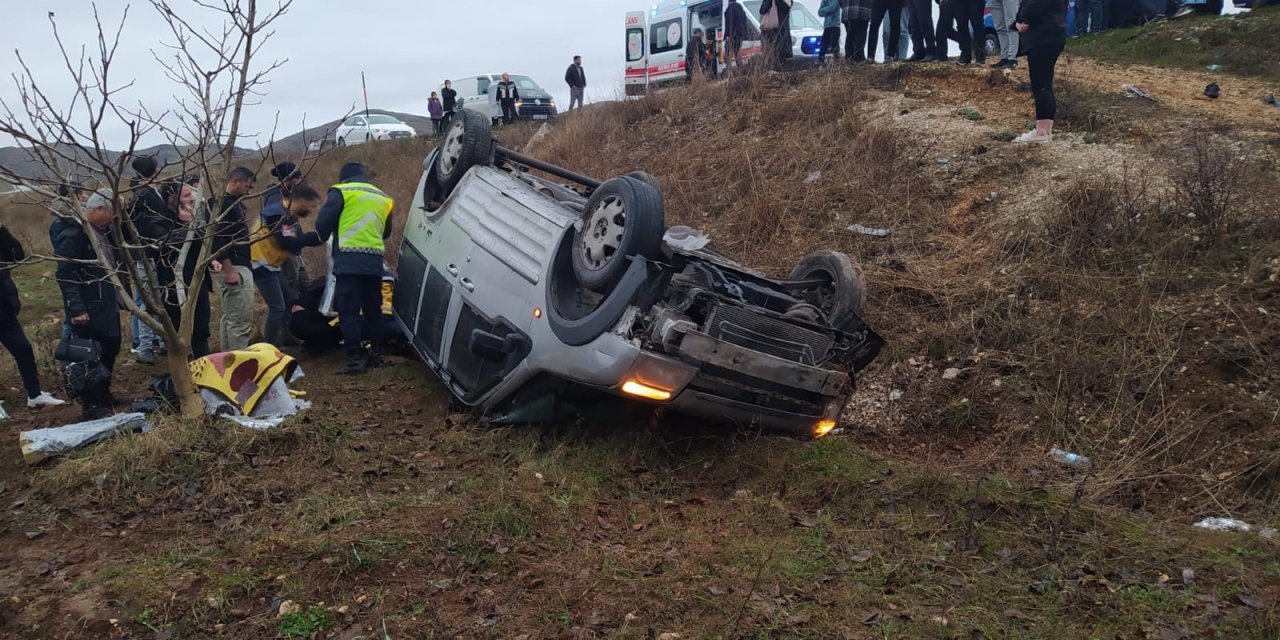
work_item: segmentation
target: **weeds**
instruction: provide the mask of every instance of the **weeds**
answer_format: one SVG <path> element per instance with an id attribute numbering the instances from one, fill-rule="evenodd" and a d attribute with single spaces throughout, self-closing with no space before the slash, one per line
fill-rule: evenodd
<path id="1" fill-rule="evenodd" d="M 1180 152 L 1171 172 L 1171 180 L 1177 194 L 1193 219 L 1201 225 L 1215 244 L 1220 243 L 1227 231 L 1239 199 L 1242 180 L 1242 170 L 1227 141 L 1202 129 L 1195 129 L 1187 134 L 1180 145 Z"/>
<path id="2" fill-rule="evenodd" d="M 285 616 L 279 621 L 278 626 L 280 633 L 289 638 L 308 638 L 332 627 L 335 622 L 333 614 L 325 608 L 320 606 L 313 606 L 304 610 L 291 613 Z"/>

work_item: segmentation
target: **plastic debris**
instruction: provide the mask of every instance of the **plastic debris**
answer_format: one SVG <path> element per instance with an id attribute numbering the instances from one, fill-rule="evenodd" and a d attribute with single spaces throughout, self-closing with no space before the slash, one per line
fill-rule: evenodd
<path id="1" fill-rule="evenodd" d="M 666 245 L 677 250 L 692 252 L 697 251 L 705 247 L 710 243 L 710 239 L 704 232 L 685 226 L 674 226 L 667 229 L 664 235 L 663 240 Z"/>
<path id="2" fill-rule="evenodd" d="M 1221 69 L 1221 65 L 1215 64 L 1211 64 L 1207 66 L 1208 70 L 1212 72 L 1217 72 Z"/>
<path id="3" fill-rule="evenodd" d="M 0 401 L 0 420 L 7 420 L 11 417 L 7 413 L 5 409 L 3 401 Z"/>
<path id="4" fill-rule="evenodd" d="M 1207 85 L 1204 91 L 1204 95 L 1211 99 L 1216 99 L 1220 96 L 1221 92 L 1220 86 L 1216 83 L 1211 83 Z"/>
<path id="5" fill-rule="evenodd" d="M 1068 466 L 1086 468 L 1091 465 L 1091 460 L 1087 457 L 1074 453 L 1065 451 L 1056 447 L 1049 450 L 1048 456 L 1055 461 Z"/>
<path id="6" fill-rule="evenodd" d="M 860 224 L 854 224 L 847 227 L 850 231 L 864 235 L 876 237 L 887 237 L 893 234 L 891 229 L 875 228 L 864 226 Z"/>
<path id="7" fill-rule="evenodd" d="M 1124 89 L 1128 97 L 1135 97 L 1151 101 L 1154 101 L 1154 98 L 1144 90 L 1135 85 L 1125 85 Z"/>
<path id="8" fill-rule="evenodd" d="M 1275 95 L 1268 95 L 1262 99 L 1263 103 L 1266 104 L 1278 107 L 1280 107 L 1280 100 L 1277 99 Z"/>
<path id="9" fill-rule="evenodd" d="M 809 173 L 804 180 L 804 184 L 812 184 L 820 180 L 823 174 L 824 173 L 820 170 Z"/>
<path id="10" fill-rule="evenodd" d="M 947 380 L 954 380 L 958 378 L 961 374 L 961 370 L 957 368 L 949 368 L 944 371 L 942 375 L 942 379 Z"/>
<path id="11" fill-rule="evenodd" d="M 1254 531 L 1254 527 L 1247 523 L 1237 519 L 1221 517 L 1206 517 L 1192 525 L 1195 527 L 1213 531 L 1247 533 Z M 1272 528 L 1263 528 L 1257 532 L 1262 537 L 1269 539 L 1275 537 L 1277 532 Z"/>
<path id="12" fill-rule="evenodd" d="M 101 419 L 58 427 L 41 429 L 23 432 L 18 437 L 24 459 L 28 464 L 37 464 L 49 458 L 65 454 L 72 451 L 106 439 L 120 433 L 137 431 L 146 432 L 151 430 L 151 426 L 142 413 L 124 413 Z"/>

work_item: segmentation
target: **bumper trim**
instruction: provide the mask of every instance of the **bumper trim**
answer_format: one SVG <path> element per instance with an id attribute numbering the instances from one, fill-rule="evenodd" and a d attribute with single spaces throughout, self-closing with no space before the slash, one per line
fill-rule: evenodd
<path id="1" fill-rule="evenodd" d="M 849 378 L 847 373 L 797 363 L 734 345 L 711 337 L 705 333 L 690 331 L 685 333 L 676 350 L 681 356 L 725 369 L 743 372 L 755 377 L 825 396 L 838 396 L 847 385 Z"/>

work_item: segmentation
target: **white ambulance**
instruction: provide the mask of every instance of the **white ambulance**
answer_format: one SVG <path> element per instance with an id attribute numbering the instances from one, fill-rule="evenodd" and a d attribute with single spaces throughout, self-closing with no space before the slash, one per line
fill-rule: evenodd
<path id="1" fill-rule="evenodd" d="M 714 33 L 723 61 L 724 37 L 724 11 L 728 4 L 727 0 L 660 0 L 646 11 L 635 11 L 626 13 L 626 59 L 625 82 L 627 95 L 642 95 L 649 86 L 686 78 L 686 47 L 694 29 L 701 28 L 704 33 Z M 823 22 L 799 0 L 794 0 L 790 14 L 793 54 L 797 57 L 810 57 L 819 54 Z M 741 0 L 741 4 L 754 31 L 758 34 L 762 0 Z M 761 41 L 757 39 L 743 42 L 741 52 L 744 59 L 762 53 Z"/>

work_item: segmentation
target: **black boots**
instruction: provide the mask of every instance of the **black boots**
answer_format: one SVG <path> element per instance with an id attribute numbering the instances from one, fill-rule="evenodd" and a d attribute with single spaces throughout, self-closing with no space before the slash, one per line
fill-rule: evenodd
<path id="1" fill-rule="evenodd" d="M 360 375 L 366 373 L 369 369 L 383 367 L 384 360 L 380 350 L 371 348 L 358 348 L 360 349 L 348 350 L 348 355 L 347 362 L 344 368 L 337 373 L 343 375 Z"/>

